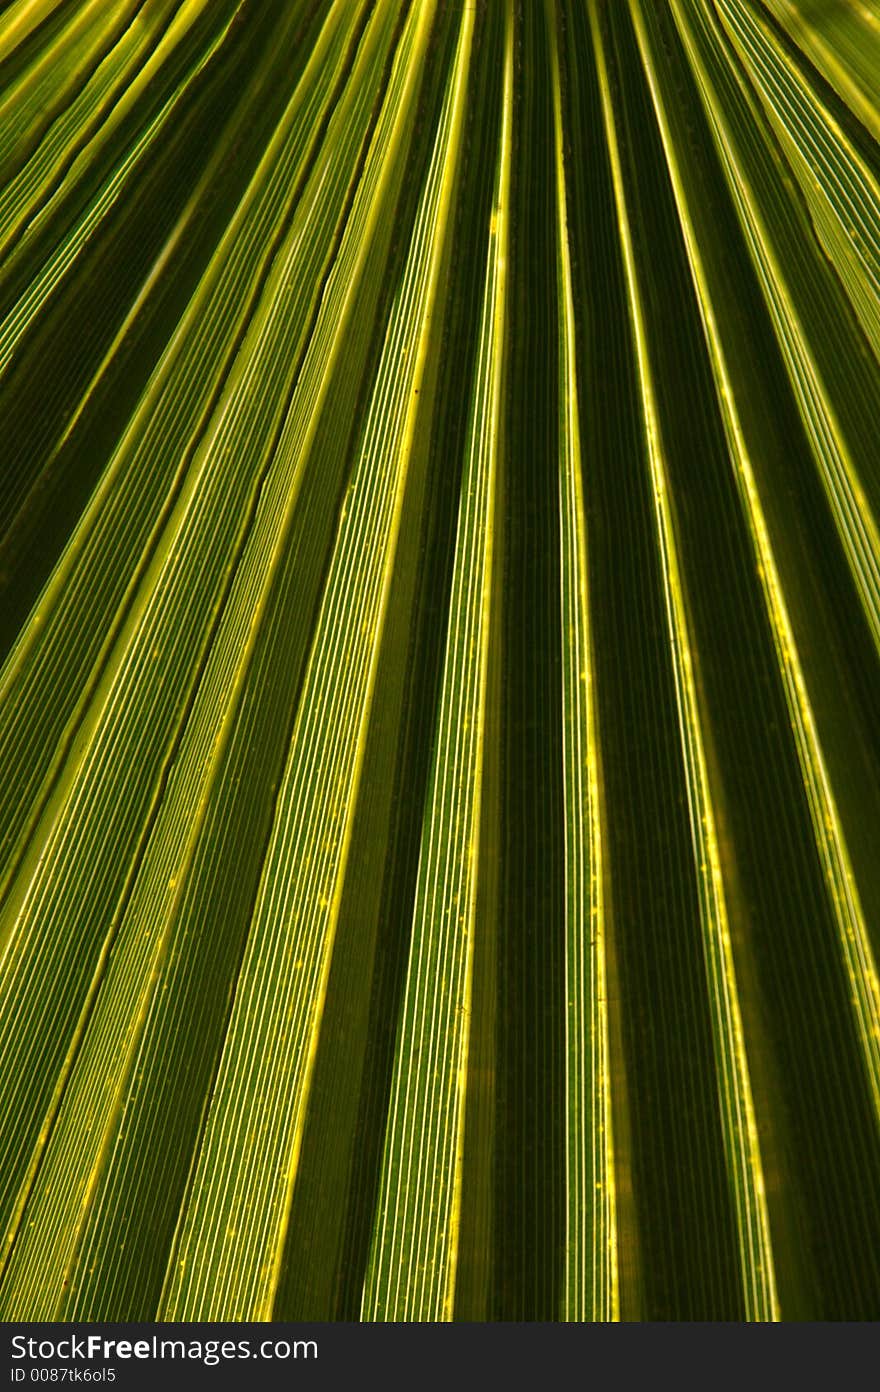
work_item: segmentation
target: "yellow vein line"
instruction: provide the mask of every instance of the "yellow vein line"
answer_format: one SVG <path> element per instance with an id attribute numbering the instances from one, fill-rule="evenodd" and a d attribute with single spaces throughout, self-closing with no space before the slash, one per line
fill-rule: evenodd
<path id="1" fill-rule="evenodd" d="M 710 118 L 720 144 L 722 163 L 777 334 L 800 412 L 841 542 L 877 647 L 880 652 L 880 530 L 813 352 L 777 251 L 752 186 L 728 134 L 723 115 L 711 104 Z"/>
<path id="2" fill-rule="evenodd" d="M 234 29 L 237 10 L 170 91 L 148 124 L 141 128 L 66 235 L 54 248 L 0 324 L 0 371 L 6 370 L 22 338 L 124 187 L 126 178 L 170 118 L 183 93 L 207 69 Z M 182 49 L 187 30 L 211 0 L 188 0 L 161 43 L 122 100 L 129 105 L 133 88 L 143 82 L 145 73 L 155 73 L 174 44 Z M 50 217 L 79 170 L 88 168 L 96 147 L 82 151 L 69 173 L 66 181 L 40 210 L 13 252 L 16 264 L 29 255 L 31 241 Z M 103 138 L 109 139 L 115 126 L 109 123 Z"/>
<path id="3" fill-rule="evenodd" d="M 81 1033 L 87 1022 L 91 1031 L 93 1027 L 92 1018 L 92 1009 L 98 985 L 103 982 L 103 967 L 111 941 L 115 936 L 115 923 L 113 930 L 102 948 L 101 962 L 89 990 L 89 994 L 84 1006 L 80 1021 L 77 1027 L 78 1033 L 73 1045 L 69 1051 L 64 1067 L 65 1076 L 75 1060 L 78 1050 L 78 1044 Z M 342 328 L 349 316 L 353 288 L 359 281 L 363 268 L 364 256 L 359 257 L 359 263 L 352 271 L 346 283 L 347 287 L 347 297 L 344 306 L 337 306 L 338 317 L 334 321 L 338 339 L 342 338 Z M 161 589 L 155 590 L 149 586 L 150 603 L 151 607 L 167 608 L 167 599 L 163 599 Z M 322 357 L 320 366 L 327 370 L 327 361 L 332 361 L 342 351 L 340 342 L 334 341 L 329 352 Z M 112 724 L 112 709 L 113 703 L 111 703 L 105 716 L 100 718 L 96 717 L 96 728 L 99 733 L 103 730 L 107 720 Z M 288 487 L 287 489 L 282 489 L 282 496 L 286 498 L 289 511 L 293 508 L 295 497 L 295 488 Z M 65 859 L 65 851 L 63 847 L 58 851 L 58 864 L 76 867 L 76 855 L 72 862 L 69 856 Z M 255 602 L 253 612 L 249 616 L 252 638 L 259 619 L 259 608 Z M 40 1247 L 40 1258 L 44 1263 L 46 1259 L 46 1241 L 45 1236 L 41 1243 L 34 1242 L 33 1245 Z M 24 1231 L 24 1235 L 29 1241 L 37 1235 L 32 1231 L 34 1224 L 29 1221 Z M 154 912 L 152 916 L 152 922 L 154 927 L 161 922 L 161 914 L 157 917 Z M 49 1208 L 57 1213 L 58 1209 L 57 1202 L 53 1204 L 50 1197 Z M 200 772 L 207 775 L 210 767 L 210 752 L 208 763 Z M 267 575 L 274 567 L 277 561 L 271 561 L 266 571 Z M 120 958 L 118 952 L 114 952 L 115 964 L 118 968 Z M 94 778 L 90 781 L 99 787 L 102 781 L 99 776 L 96 781 Z M 222 697 L 217 703 L 219 713 L 223 708 L 223 701 Z M 219 755 L 220 744 L 216 743 L 213 752 Z M 356 233 L 350 235 L 349 240 L 357 242 Z M 153 983 L 149 982 L 146 987 L 150 992 L 153 988 Z M 197 811 L 193 811 L 193 817 L 196 822 L 199 815 Z M 386 0 L 386 10 L 390 9 L 391 0 Z M 157 941 L 157 952 L 160 947 L 164 951 L 161 941 Z M 45 1133 L 41 1133 L 40 1144 L 45 1140 Z M 222 645 L 218 640 L 218 646 L 215 651 L 222 650 Z M 97 1167 L 101 1162 L 100 1155 L 95 1163 Z M 377 31 L 380 27 L 378 18 L 376 19 Z M 293 481 L 298 486 L 298 474 Z M 109 1032 L 112 1039 L 113 1029 L 111 1025 Z M 120 705 L 119 699 L 115 697 L 115 704 Z M 107 1075 L 103 1074 L 103 1080 L 106 1084 Z M 226 612 L 232 614 L 235 606 Z M 268 485 L 273 486 L 271 477 Z M 345 114 L 343 107 L 341 120 Z M 120 706 L 125 707 L 124 699 Z M 53 1108 L 56 1099 L 53 1095 Z M 72 1201 L 68 1192 L 67 1199 Z M 86 1080 L 86 1089 L 88 1089 L 88 1080 Z M 240 571 L 239 579 L 244 572 Z M 173 882 L 169 887 L 174 889 Z M 195 725 L 189 727 L 194 730 Z M 106 999 L 106 986 L 104 993 Z M 284 452 L 279 451 L 279 456 Z M 82 1159 L 82 1151 L 79 1158 Z M 72 821 L 76 822 L 75 816 Z M 225 695 L 229 694 L 227 689 Z M 315 427 L 312 421 L 313 430 Z M 377 16 L 381 12 L 377 11 Z"/>
<path id="4" fill-rule="evenodd" d="M 503 370 L 510 165 L 512 136 L 513 18 L 508 6 L 504 67 L 503 121 L 480 338 L 481 343 L 467 464 L 464 472 L 435 763 L 423 830 L 412 937 L 382 1168 L 379 1209 L 362 1299 L 363 1319 L 451 1319 L 453 1307 L 461 1197 L 463 1152 L 483 756 L 483 729 L 492 605 L 493 535 Z"/>
<path id="5" fill-rule="evenodd" d="M 880 115 L 876 103 L 872 103 L 827 41 L 813 25 L 805 21 L 789 0 L 765 0 L 780 22 L 797 44 L 826 76 L 852 111 L 876 140 L 880 141 Z M 877 19 L 860 6 L 857 11 L 870 27 L 878 27 Z"/>
<path id="6" fill-rule="evenodd" d="M 736 405 L 734 393 L 697 246 L 689 220 L 684 221 L 688 252 L 718 389 L 719 400 L 766 603 L 798 755 L 830 901 L 833 906 L 844 964 L 853 993 L 852 1000 L 868 1081 L 878 1119 L 880 1115 L 880 982 L 844 835 L 824 757 L 758 489 Z M 677 0 L 672 0 L 673 12 L 700 83 L 709 116 L 718 109 L 708 94 L 713 89 Z M 713 122 L 723 152 L 728 146 L 719 125 Z"/>
<path id="7" fill-rule="evenodd" d="M 818 191 L 828 198 L 834 213 L 858 257 L 875 298 L 879 281 L 877 262 L 880 239 L 876 213 L 880 203 L 880 184 L 831 110 L 768 24 L 765 12 L 751 5 L 731 4 L 729 0 L 717 0 L 717 14 L 756 81 L 756 89 L 777 133 L 803 161 L 803 187 L 808 196 Z M 819 153 L 823 163 L 818 169 L 809 161 L 807 149 L 795 138 L 800 132 Z M 836 201 L 830 199 L 829 184 L 836 195 Z"/>
<path id="8" fill-rule="evenodd" d="M 165 1311 L 202 1314 L 217 1295 L 200 1275 L 206 1251 L 222 1264 L 222 1298 L 237 1310 L 255 1309 L 259 1318 L 269 1318 L 278 1281 L 324 1001 L 373 692 L 422 377 L 429 342 L 432 307 L 437 293 L 460 132 L 472 17 L 465 16 L 453 94 L 441 123 L 430 182 L 431 196 L 421 209 L 412 256 L 418 272 L 398 301 L 386 345 L 352 497 L 353 508 L 344 515 L 292 743 L 284 795 L 243 972 L 214 1106 L 178 1248 L 179 1262 L 169 1272 Z M 407 89 L 411 94 L 433 19 L 433 8 L 421 6 L 407 64 Z M 253 1181 L 272 1190 L 269 1227 L 248 1213 L 248 1193 Z M 266 1059 L 253 1060 L 255 1020 L 272 1040 L 274 1019 L 290 1040 L 269 1048 Z M 420 331 L 409 372 L 399 375 L 401 348 L 415 309 Z M 282 1087 L 291 1099 L 281 1118 L 264 1113 L 259 1094 L 276 1095 Z M 254 1276 L 236 1271 L 244 1237 L 263 1262 Z M 287 865 L 297 877 L 287 891 L 271 867 Z M 300 973 L 300 984 L 276 991 L 278 973 Z M 228 1215 L 239 1213 L 243 1234 L 223 1229 Z M 245 1150 L 231 1170 L 225 1158 L 230 1146 Z M 266 1141 L 253 1132 L 264 1125 L 273 1127 Z M 196 1260 L 192 1279 L 185 1276 L 188 1256 Z M 373 557 L 367 566 L 362 551 L 372 542 Z M 427 242 L 431 254 L 420 259 L 421 244 Z"/>
<path id="9" fill-rule="evenodd" d="M 61 0 L 20 0 L 16 5 L 14 2 L 0 21 L 0 61 L 4 60 L 17 46 L 21 44 L 36 27 L 60 5 Z"/>
<path id="10" fill-rule="evenodd" d="M 737 1214 L 745 1305 L 748 1318 L 758 1320 L 779 1318 L 763 1177 L 739 1005 L 716 832 L 701 732 L 701 721 L 688 628 L 685 594 L 677 556 L 658 412 L 654 394 L 646 332 L 603 41 L 594 0 L 590 12 L 601 82 L 603 107 L 637 355 L 670 636 L 694 850 L 699 867 L 698 883 L 708 988 L 718 1070 L 719 1100 L 730 1181 Z M 644 57 L 644 38 L 638 12 L 631 6 Z"/>
<path id="11" fill-rule="evenodd" d="M 558 36 L 554 0 L 546 0 L 551 47 L 557 199 L 558 274 L 562 313 L 560 349 L 562 437 L 560 488 L 562 527 L 564 706 L 564 766 L 566 837 L 566 1067 L 567 1071 L 566 1224 L 566 1258 L 563 1312 L 568 1321 L 619 1319 L 619 1293 L 615 1180 L 608 1036 L 604 896 L 598 766 L 597 721 L 594 696 L 587 569 L 587 541 L 583 491 L 574 304 L 569 245 Z"/>
<path id="12" fill-rule="evenodd" d="M 149 858 L 124 925 L 113 942 L 115 974 L 105 977 L 110 940 L 103 945 L 96 973 L 67 1056 L 7 1234 L 7 1244 L 12 1244 L 27 1201 L 29 1220 L 26 1246 L 34 1291 L 49 1295 L 42 1278 L 49 1252 L 72 1288 L 79 1247 L 95 1193 L 110 1160 L 147 1026 L 153 1014 L 184 903 L 190 890 L 189 880 L 248 683 L 267 604 L 284 557 L 299 494 L 298 479 L 286 489 L 286 505 L 277 522 L 277 534 L 272 552 L 259 561 L 260 587 L 248 589 L 243 602 L 251 611 L 244 638 L 230 622 L 214 642 L 215 664 L 229 678 L 220 690 L 205 679 L 211 736 L 198 744 L 189 734 L 179 759 L 187 775 L 182 781 L 190 797 L 179 824 L 186 832 L 174 845 L 173 876 L 163 860 L 151 879 Z M 38 1204 L 33 1201 L 30 1189 L 73 1067 L 78 1072 L 72 1098 L 65 1096 L 61 1130 L 67 1133 L 66 1148 L 40 1179 Z M 160 834 L 177 806 L 169 796 L 151 852 L 155 857 L 164 845 Z M 92 1108 L 98 1095 L 94 1075 L 102 1076 L 106 1095 L 101 1112 L 83 1114 L 84 1097 Z M 326 61 L 326 39 L 336 24 L 328 21 L 315 52 Z M 233 616 L 242 603 L 238 587 L 228 612 Z M 18 1293 L 26 1289 L 24 1275 L 17 1272 L 13 1283 Z M 109 1023 L 101 1020 L 113 1007 L 117 993 L 122 996 Z M 103 993 L 94 1020 L 91 1012 L 100 985 Z M 133 962 L 127 956 L 142 943 L 143 956 Z M 61 1203 L 57 1194 L 60 1173 L 67 1191 Z M 81 1193 L 69 1181 L 76 1173 L 81 1177 Z M 189 730 L 199 732 L 198 707 Z M 82 1167 L 90 1154 L 92 1158 L 87 1177 Z M 81 1057 L 80 1046 L 86 1035 L 86 1047 Z M 50 1235 L 44 1222 L 55 1224 Z M 247 574 L 247 557 L 241 573 Z"/>

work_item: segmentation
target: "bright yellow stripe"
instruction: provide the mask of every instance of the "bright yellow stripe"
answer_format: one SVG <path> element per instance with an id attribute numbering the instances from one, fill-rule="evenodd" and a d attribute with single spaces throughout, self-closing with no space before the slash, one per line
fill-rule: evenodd
<path id="1" fill-rule="evenodd" d="M 305 681 L 274 832 L 205 1139 L 167 1280 L 164 1309 L 168 1317 L 202 1316 L 221 1299 L 227 1309 L 269 1319 L 277 1289 L 325 998 L 364 751 L 419 400 L 419 389 L 431 341 L 432 311 L 438 290 L 460 139 L 473 16 L 465 13 L 453 88 L 439 130 L 428 190 L 419 213 L 409 271 L 388 330 L 365 437 L 341 525 Z M 411 13 L 401 110 L 411 113 L 435 7 L 423 5 Z M 248 1186 L 258 1176 L 267 1193 L 268 1224 L 248 1213 Z M 253 1261 L 262 1249 L 265 1259 L 248 1288 L 234 1270 L 245 1241 Z M 407 122 L 399 119 L 382 159 L 386 170 L 398 159 Z M 262 1094 L 287 1096 L 286 1107 L 270 1116 L 260 1100 Z M 211 1264 L 220 1261 L 226 1290 L 212 1290 Z M 225 1214 L 239 1212 L 243 1232 L 224 1228 Z M 374 196 L 374 216 L 388 205 L 380 187 Z M 410 347 L 407 369 L 400 371 L 403 346 Z M 414 345 L 407 338 L 415 322 Z"/>
<path id="2" fill-rule="evenodd" d="M 730 141 L 722 112 L 712 103 L 709 115 L 718 140 L 721 160 L 775 328 L 797 404 L 836 526 L 875 644 L 880 653 L 880 531 L 849 447 L 842 432 L 833 403 L 820 372 L 779 255 L 747 175 Z M 699 63 L 686 39 L 693 62 Z M 751 92 L 744 91 L 751 103 Z"/>
<path id="3" fill-rule="evenodd" d="M 256 583 L 230 603 L 203 686 L 205 697 L 196 709 L 180 751 L 178 769 L 184 773 L 167 797 L 126 918 L 117 935 L 115 924 L 104 943 L 21 1191 L 7 1241 L 18 1240 L 13 1259 L 16 1284 L 33 1311 L 37 1299 L 55 1303 L 62 1298 L 62 1278 L 74 1268 L 94 1192 L 107 1167 L 131 1090 L 137 1052 L 156 1009 L 157 994 L 189 888 L 189 875 L 246 684 L 267 598 L 284 552 L 283 541 L 290 528 L 297 492 L 286 477 L 274 485 L 284 507 L 266 509 L 266 527 L 256 529 L 251 557 L 242 565 L 240 576 L 256 571 Z M 320 360 L 322 370 L 344 350 L 349 304 L 334 322 L 336 341 Z M 341 102 L 337 115 L 341 130 L 351 130 L 345 123 L 347 105 Z M 58 1304 L 40 1305 L 46 1318 L 57 1317 Z M 325 41 L 316 47 L 317 63 L 329 57 Z M 266 531 L 278 533 L 267 560 L 266 548 Z M 358 281 L 362 266 L 346 281 L 349 291 Z M 24 1203 L 28 1202 L 27 1220 L 18 1232 Z M 328 37 L 338 28 L 334 20 L 327 23 Z M 152 599 L 161 581 L 146 587 Z M 54 1118 L 60 1102 L 62 1109 L 57 1126 Z M 51 1133 L 48 1155 L 42 1153 Z M 35 849 L 44 857 L 42 842 Z"/>
<path id="4" fill-rule="evenodd" d="M 639 371 L 672 652 L 683 757 L 685 761 L 692 835 L 699 872 L 699 892 L 709 997 L 719 1078 L 719 1099 L 729 1174 L 737 1215 L 745 1306 L 748 1319 L 763 1320 L 779 1318 L 763 1177 L 739 1005 L 714 817 L 701 733 L 701 721 L 688 628 L 685 594 L 677 557 L 660 428 L 651 373 L 649 354 L 606 61 L 595 0 L 591 0 L 590 15 L 601 82 L 603 107 Z M 638 9 L 630 4 L 644 58 L 644 34 Z M 669 137 L 661 119 L 664 143 Z"/>
<path id="5" fill-rule="evenodd" d="M 835 88 L 853 112 L 876 140 L 880 141 L 880 113 L 875 102 L 870 101 L 845 65 L 813 23 L 807 22 L 790 0 L 764 0 L 779 21 L 798 45 Z M 863 6 L 853 6 L 854 10 L 865 23 L 867 28 L 880 31 L 878 20 Z"/>
<path id="6" fill-rule="evenodd" d="M 496 302 L 498 309 L 495 320 L 491 351 L 496 368 L 492 409 L 496 430 L 500 415 L 501 372 L 497 367 L 503 362 L 505 321 L 504 309 L 506 252 L 508 235 L 512 118 L 512 15 L 508 12 L 505 52 L 504 111 L 501 156 L 501 176 L 496 231 L 500 251 L 497 263 Z M 458 1109 L 459 1121 L 450 1220 L 451 1241 L 446 1294 L 443 1310 L 445 1320 L 452 1319 L 459 1246 L 465 1131 L 464 1127 L 473 985 L 474 933 L 469 930 L 467 940 L 463 1010 L 463 1039 L 458 1074 Z M 484 714 L 492 599 L 491 594 L 495 488 L 494 477 L 490 477 L 488 488 L 490 516 L 487 526 L 482 632 L 480 714 Z M 481 718 L 477 737 L 476 760 L 481 794 L 484 760 L 484 724 Z M 474 862 L 477 862 L 481 799 L 477 796 L 474 817 Z M 474 925 L 478 875 L 472 873 L 469 913 L 470 924 Z M 493 464 L 498 447 L 496 439 L 491 447 Z"/>
<path id="7" fill-rule="evenodd" d="M 839 815 L 827 769 L 758 490 L 737 410 L 733 390 L 693 234 L 688 237 L 689 254 L 718 388 L 719 399 L 760 576 L 818 848 L 837 927 L 844 964 L 852 989 L 852 1002 L 868 1080 L 876 1113 L 880 1119 L 880 981 Z M 673 12 L 699 83 L 724 165 L 729 168 L 732 157 L 718 104 L 712 100 L 712 87 L 678 0 L 672 0 Z"/>
<path id="8" fill-rule="evenodd" d="M 10 6 L 5 15 L 0 20 L 0 63 L 11 54 L 43 20 L 50 16 L 52 11 L 60 5 L 61 0 L 20 0 Z"/>
<path id="9" fill-rule="evenodd" d="M 360 1308 L 364 1320 L 447 1320 L 452 1317 L 458 1251 L 467 1078 L 484 752 L 483 745 L 489 642 L 493 610 L 493 553 L 503 370 L 513 86 L 512 8 L 508 7 L 505 51 L 503 121 L 481 324 L 476 390 L 463 478 L 434 767 L 424 820 L 410 951 L 396 1052 L 374 1235 Z"/>
<path id="10" fill-rule="evenodd" d="M 547 10 L 553 83 L 554 135 L 556 165 L 559 291 L 562 309 L 561 340 L 562 449 L 560 453 L 563 589 L 573 599 L 562 615 L 564 664 L 564 791 L 567 834 L 566 861 L 566 1068 L 567 1072 L 566 1217 L 566 1257 L 563 1314 L 570 1321 L 619 1319 L 617 1225 L 608 1034 L 603 873 L 596 717 L 587 576 L 587 539 L 583 490 L 574 306 L 568 227 L 558 36 L 555 6 L 548 0 Z"/>

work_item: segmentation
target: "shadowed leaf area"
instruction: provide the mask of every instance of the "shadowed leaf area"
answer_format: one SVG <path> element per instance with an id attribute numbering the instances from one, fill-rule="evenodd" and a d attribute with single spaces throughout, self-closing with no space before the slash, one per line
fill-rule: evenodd
<path id="1" fill-rule="evenodd" d="M 880 17 L 874 0 L 10 0 L 0 17 L 0 1316 L 8 1320 L 868 1320 L 880 1318 Z"/>

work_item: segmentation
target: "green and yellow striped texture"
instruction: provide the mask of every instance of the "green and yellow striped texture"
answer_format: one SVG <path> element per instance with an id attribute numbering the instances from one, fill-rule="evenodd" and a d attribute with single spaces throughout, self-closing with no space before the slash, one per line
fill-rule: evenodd
<path id="1" fill-rule="evenodd" d="M 878 0 L 8 0 L 0 9 L 0 1318 L 46 1320 L 787 1320 L 880 1318 L 880 87 Z"/>

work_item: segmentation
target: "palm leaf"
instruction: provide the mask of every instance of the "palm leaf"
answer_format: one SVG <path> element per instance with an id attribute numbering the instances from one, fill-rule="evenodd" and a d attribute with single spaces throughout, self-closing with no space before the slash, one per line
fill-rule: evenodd
<path id="1" fill-rule="evenodd" d="M 880 1315 L 880 531 L 880 22 L 872 0 L 364 1 L 16 0 L 0 14 L 0 849 L 0 1197 L 4 1236 L 0 1307 L 5 1319 L 854 1319 Z"/>

